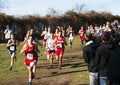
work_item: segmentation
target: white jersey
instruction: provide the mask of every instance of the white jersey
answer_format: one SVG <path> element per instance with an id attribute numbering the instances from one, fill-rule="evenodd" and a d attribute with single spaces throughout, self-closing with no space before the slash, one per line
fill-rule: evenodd
<path id="1" fill-rule="evenodd" d="M 69 36 L 69 40 L 73 40 L 73 32 L 70 32 Z"/>
<path id="2" fill-rule="evenodd" d="M 44 39 L 49 39 L 50 37 L 50 33 L 46 33 L 44 37 Z"/>
<path id="3" fill-rule="evenodd" d="M 54 40 L 50 39 L 49 40 L 48 38 L 47 43 L 48 48 L 46 49 L 50 50 L 54 50 Z"/>
<path id="4" fill-rule="evenodd" d="M 5 39 L 10 39 L 10 36 L 13 31 L 10 29 L 6 29 L 4 32 L 5 35 Z"/>

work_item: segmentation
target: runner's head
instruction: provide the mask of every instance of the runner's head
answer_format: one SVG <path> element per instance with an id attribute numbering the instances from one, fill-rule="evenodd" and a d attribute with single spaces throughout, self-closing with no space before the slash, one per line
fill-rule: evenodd
<path id="1" fill-rule="evenodd" d="M 10 35 L 12 40 L 13 39 L 15 38 L 15 34 L 13 33 Z"/>
<path id="2" fill-rule="evenodd" d="M 34 36 L 30 35 L 28 37 L 28 43 L 32 43 L 33 41 L 33 37 Z"/>
<path id="3" fill-rule="evenodd" d="M 62 37 L 62 31 L 59 31 L 58 33 L 58 37 Z"/>

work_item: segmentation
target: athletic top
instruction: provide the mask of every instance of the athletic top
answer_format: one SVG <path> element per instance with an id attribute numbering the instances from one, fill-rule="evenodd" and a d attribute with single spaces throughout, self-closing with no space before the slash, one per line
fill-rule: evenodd
<path id="1" fill-rule="evenodd" d="M 50 39 L 49 40 L 48 38 L 47 43 L 48 48 L 46 49 L 50 50 L 54 50 L 54 40 Z"/>
<path id="2" fill-rule="evenodd" d="M 26 58 L 30 60 L 35 60 L 36 59 L 36 55 L 35 46 L 34 45 L 30 46 L 27 44 L 25 51 Z"/>
<path id="3" fill-rule="evenodd" d="M 80 36 L 84 36 L 84 30 L 80 30 L 80 32 L 79 30 Z"/>
<path id="4" fill-rule="evenodd" d="M 58 35 L 56 34 L 54 34 L 54 39 L 57 39 Z"/>
<path id="5" fill-rule="evenodd" d="M 73 33 L 72 30 L 69 34 L 69 37 L 73 37 Z"/>
<path id="6" fill-rule="evenodd" d="M 56 43 L 56 48 L 59 49 L 64 49 L 64 38 L 57 38 Z"/>
<path id="7" fill-rule="evenodd" d="M 10 45 L 12 42 L 13 44 L 9 46 L 9 50 L 14 51 L 16 51 L 16 40 L 11 40 L 11 39 L 8 41 Z"/>
<path id="8" fill-rule="evenodd" d="M 44 37 L 45 40 L 46 38 L 46 40 L 50 38 L 50 33 L 46 33 Z"/>

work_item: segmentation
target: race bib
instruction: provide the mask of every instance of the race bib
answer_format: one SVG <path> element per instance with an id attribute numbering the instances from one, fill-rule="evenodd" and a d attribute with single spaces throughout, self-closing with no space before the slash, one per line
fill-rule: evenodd
<path id="1" fill-rule="evenodd" d="M 62 48 L 62 44 L 58 44 L 57 46 L 58 48 Z"/>
<path id="2" fill-rule="evenodd" d="M 28 60 L 29 59 L 33 59 L 33 54 L 29 53 L 27 55 Z"/>
<path id="3" fill-rule="evenodd" d="M 51 36 L 47 36 L 47 39 L 51 38 L 49 37 Z"/>
<path id="4" fill-rule="evenodd" d="M 10 46 L 10 50 L 14 51 L 15 50 L 15 46 Z"/>

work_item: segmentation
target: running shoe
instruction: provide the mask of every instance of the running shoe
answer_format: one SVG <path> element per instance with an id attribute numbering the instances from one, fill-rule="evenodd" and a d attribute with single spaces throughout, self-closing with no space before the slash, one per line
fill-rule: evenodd
<path id="1" fill-rule="evenodd" d="M 12 66 L 8 69 L 11 70 L 12 70 Z"/>

